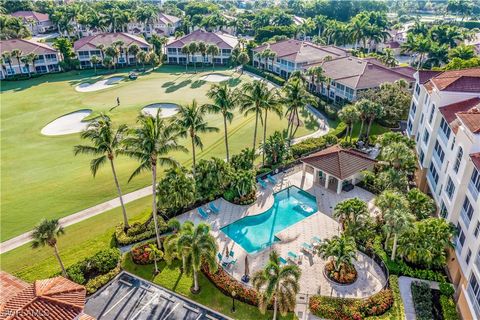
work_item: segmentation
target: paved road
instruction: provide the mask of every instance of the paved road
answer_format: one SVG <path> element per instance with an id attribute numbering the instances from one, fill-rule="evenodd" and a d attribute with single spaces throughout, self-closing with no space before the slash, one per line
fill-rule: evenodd
<path id="1" fill-rule="evenodd" d="M 65 227 L 79 222 L 102 213 L 120 206 L 120 202 L 118 197 L 113 199 L 89 208 L 83 210 L 65 217 L 59 220 L 60 224 Z M 0 253 L 4 253 L 23 245 L 31 241 L 31 231 L 5 241 L 0 244 Z M 151 194 L 151 185 L 146 187 L 124 195 L 123 198 L 125 203 L 128 203 Z"/>

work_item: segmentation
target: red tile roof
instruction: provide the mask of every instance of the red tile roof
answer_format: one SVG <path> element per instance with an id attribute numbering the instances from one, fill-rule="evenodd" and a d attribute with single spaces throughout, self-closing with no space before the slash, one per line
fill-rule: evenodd
<path id="1" fill-rule="evenodd" d="M 305 68 L 308 68 L 314 65 L 321 65 L 327 77 L 337 82 L 347 86 L 353 89 L 367 89 L 377 87 L 383 83 L 388 82 L 393 82 L 402 79 L 408 82 L 412 82 L 416 79 L 412 78 L 415 70 L 409 67 L 395 68 L 390 68 L 384 65 L 379 61 L 373 58 L 362 59 L 357 57 L 345 57 L 306 66 Z"/>
<path id="2" fill-rule="evenodd" d="M 458 128 L 461 124 L 457 118 L 459 113 L 466 112 L 475 107 L 480 107 L 480 97 L 477 97 L 465 100 L 448 105 L 439 108 L 439 110 L 443 116 L 445 120 L 450 126 L 454 133 L 458 132 Z"/>
<path id="3" fill-rule="evenodd" d="M 468 128 L 470 132 L 475 133 L 480 133 L 480 103 L 478 106 L 474 107 L 467 111 L 459 112 L 458 111 L 457 116 L 464 125 Z"/>
<path id="4" fill-rule="evenodd" d="M 446 71 L 432 77 L 425 85 L 429 84 L 429 88 L 435 88 L 440 91 L 467 92 L 471 92 L 476 93 L 480 92 L 480 67 L 467 69 Z"/>
<path id="5" fill-rule="evenodd" d="M 333 46 L 320 46 L 307 41 L 303 41 L 290 39 L 286 39 L 278 42 L 259 46 L 253 49 L 254 52 L 261 52 L 268 47 L 271 50 L 276 53 L 277 57 L 283 59 L 294 62 L 301 63 L 305 62 L 309 64 L 322 61 L 325 57 L 329 56 L 333 59 L 348 56 L 347 52 L 343 49 Z"/>
<path id="6" fill-rule="evenodd" d="M 82 286 L 62 277 L 57 277 L 49 279 L 36 281 L 32 284 L 24 286 L 22 289 L 5 296 L 5 302 L 0 305 L 0 319 L 5 320 L 31 320 L 43 318 L 53 320 L 71 320 L 76 319 L 83 314 L 86 295 L 86 289 Z"/>
<path id="7" fill-rule="evenodd" d="M 31 40 L 21 39 L 13 39 L 9 40 L 4 40 L 0 41 L 0 49 L 1 53 L 8 51 L 10 52 L 15 49 L 18 49 L 22 51 L 24 56 L 30 53 L 41 54 L 47 54 L 56 53 L 55 49 L 44 43 L 36 42 Z"/>
<path id="8" fill-rule="evenodd" d="M 419 70 L 418 73 L 419 79 L 419 83 L 422 84 L 426 83 L 428 81 L 435 76 L 443 72 L 441 71 L 423 70 Z"/>
<path id="9" fill-rule="evenodd" d="M 377 161 L 368 157 L 361 153 L 352 149 L 344 149 L 338 145 L 335 145 L 328 148 L 301 159 L 305 163 L 311 165 L 320 170 L 336 177 L 342 180 L 348 178 L 353 175 L 364 170 L 371 169 Z"/>
<path id="10" fill-rule="evenodd" d="M 217 32 L 209 32 L 199 29 L 189 34 L 170 43 L 165 46 L 168 48 L 181 48 L 193 41 L 197 42 L 202 41 L 208 44 L 215 44 L 221 49 L 232 49 L 238 45 L 238 39 L 234 36 L 228 34 Z"/>
<path id="11" fill-rule="evenodd" d="M 33 20 L 39 22 L 43 22 L 48 21 L 50 20 L 48 14 L 41 13 L 33 11 L 18 11 L 13 13 L 10 15 L 19 18 L 23 18 L 23 21 L 27 22 L 27 20 Z"/>
<path id="12" fill-rule="evenodd" d="M 6 272 L 0 271 L 0 306 L 4 304 L 10 297 L 15 295 L 23 290 L 29 286 L 29 284 L 13 276 Z"/>
<path id="13" fill-rule="evenodd" d="M 146 40 L 142 38 L 128 33 L 119 32 L 117 33 L 101 33 L 96 35 L 84 37 L 74 42 L 74 50 L 85 50 L 96 49 L 98 45 L 103 45 L 107 47 L 111 45 L 117 41 L 123 41 L 125 48 L 133 44 L 136 44 L 140 47 L 150 47 L 150 44 Z"/>
<path id="14" fill-rule="evenodd" d="M 470 153 L 470 158 L 471 158 L 473 163 L 478 170 L 480 170 L 480 152 L 475 153 L 471 154 Z"/>
<path id="15" fill-rule="evenodd" d="M 158 13 L 157 17 L 157 21 L 161 22 L 166 25 L 170 23 L 172 25 L 180 21 L 181 19 L 175 16 L 164 14 L 166 13 Z"/>

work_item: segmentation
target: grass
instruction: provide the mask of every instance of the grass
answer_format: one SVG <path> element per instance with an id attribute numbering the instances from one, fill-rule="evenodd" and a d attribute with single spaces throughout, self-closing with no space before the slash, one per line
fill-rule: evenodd
<path id="1" fill-rule="evenodd" d="M 58 246 L 61 258 L 65 265 L 67 267 L 103 249 L 114 246 L 113 237 L 115 226 L 122 221 L 122 217 L 121 208 L 116 208 L 78 223 L 65 228 L 65 234 L 61 236 L 58 241 Z M 60 268 L 51 248 L 45 247 L 33 250 L 28 243 L 22 246 L 0 255 L 0 264 L 2 270 L 13 274 L 27 281 L 32 281 L 50 277 L 55 274 L 60 272 Z M 145 197 L 127 204 L 127 212 L 131 218 L 129 220 L 132 222 L 144 219 L 151 211 L 148 210 L 151 201 L 151 197 Z"/>
<path id="2" fill-rule="evenodd" d="M 390 129 L 386 127 L 384 127 L 379 124 L 375 122 L 372 125 L 371 129 L 370 136 L 373 137 L 380 135 L 386 132 L 390 131 Z M 360 131 L 361 123 L 360 122 L 356 123 L 353 125 L 352 139 L 357 139 Z M 336 128 L 340 122 L 339 120 L 332 120 L 328 119 L 328 123 L 331 128 Z M 366 127 L 369 125 L 365 123 L 364 128 L 364 132 L 366 131 Z"/>
<path id="3" fill-rule="evenodd" d="M 129 253 L 124 258 L 122 265 L 123 269 L 145 279 L 153 282 L 157 284 L 209 307 L 235 319 L 254 319 L 258 320 L 267 319 L 271 319 L 273 313 L 269 311 L 264 315 L 259 312 L 258 308 L 238 301 L 235 302 L 236 312 L 231 312 L 232 299 L 222 293 L 201 273 L 199 275 L 199 284 L 202 290 L 197 294 L 192 294 L 190 291 L 193 281 L 193 276 L 180 272 L 180 261 L 174 261 L 170 267 L 163 260 L 159 264 L 160 273 L 155 276 L 153 275 L 154 265 L 137 265 L 133 263 Z M 290 314 L 285 317 L 279 317 L 282 319 L 294 319 L 294 315 Z"/>
<path id="4" fill-rule="evenodd" d="M 95 92 L 81 93 L 74 89 L 79 83 L 96 81 L 118 75 L 126 76 L 130 70 L 123 69 L 114 74 L 95 75 L 91 70 L 52 74 L 29 80 L 5 82 L 1 85 L 2 107 L 1 126 L 2 130 L 1 139 L 2 168 L 1 173 L 2 187 L 1 194 L 2 214 L 0 220 L 0 242 L 30 230 L 42 218 L 60 218 L 116 197 L 116 193 L 109 168 L 105 166 L 93 179 L 89 170 L 90 156 L 73 157 L 73 146 L 82 143 L 78 134 L 50 137 L 41 135 L 40 130 L 54 119 L 67 113 L 81 109 L 92 109 L 94 113 L 105 112 L 116 105 L 116 98 L 120 97 L 121 105 L 110 113 L 116 124 L 125 123 L 131 126 L 135 125 L 136 117 L 143 106 L 155 102 L 190 103 L 194 98 L 201 104 L 208 102 L 205 94 L 212 84 L 198 79 L 206 73 L 185 74 L 182 66 L 163 66 L 153 72 L 141 76 L 136 80 L 125 80 L 110 88 Z M 229 128 L 231 155 L 252 144 L 254 115 L 245 117 L 237 112 Z M 149 185 L 148 172 L 127 183 L 128 178 L 138 164 L 134 161 L 120 156 L 115 163 L 124 194 Z M 223 133 L 219 132 L 202 135 L 204 149 L 198 153 L 198 158 L 225 157 Z M 272 114 L 269 118 L 268 134 L 286 127 L 287 121 Z M 303 118 L 306 126 L 298 129 L 297 136 L 313 132 L 317 127 L 311 120 Z M 174 157 L 184 165 L 191 165 L 191 153 L 173 153 Z M 239 77 L 235 74 L 228 84 L 235 89 L 250 78 L 246 75 Z M 221 115 L 208 115 L 206 119 L 210 125 L 223 128 Z M 191 144 L 185 140 L 180 141 L 189 148 Z M 221 70 L 225 74 L 232 74 L 232 70 Z"/>

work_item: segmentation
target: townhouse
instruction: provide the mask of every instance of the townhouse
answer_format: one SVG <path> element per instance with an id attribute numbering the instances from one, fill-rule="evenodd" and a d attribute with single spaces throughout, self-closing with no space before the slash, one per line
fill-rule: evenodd
<path id="1" fill-rule="evenodd" d="M 455 225 L 459 231 L 448 264 L 449 274 L 456 288 L 457 307 L 462 315 L 463 319 L 480 319 L 480 146 L 480 68 L 453 71 L 420 71 L 415 74 L 416 82 L 407 125 L 407 134 L 417 142 L 416 147 L 419 169 L 416 175 L 417 185 L 424 191 L 429 191 L 437 204 L 441 216 Z"/>
<path id="2" fill-rule="evenodd" d="M 190 62 L 202 62 L 202 58 L 204 63 L 227 64 L 229 61 L 233 50 L 238 44 L 238 38 L 228 34 L 217 32 L 210 32 L 199 29 L 166 45 L 167 62 L 171 64 L 186 64 L 188 58 Z M 203 42 L 208 45 L 216 45 L 219 49 L 219 54 L 213 57 L 213 62 L 211 56 L 209 55 L 202 56 L 201 52 L 189 53 L 187 58 L 187 55 L 182 53 L 182 48 L 190 44 L 192 42 Z"/>
<path id="3" fill-rule="evenodd" d="M 2 66 L 0 73 L 0 79 L 4 79 L 7 77 L 20 74 L 28 74 L 30 69 L 30 73 L 47 73 L 60 71 L 60 54 L 53 48 L 47 44 L 24 39 L 12 39 L 0 41 L 0 51 L 3 57 Z M 22 62 L 22 58 L 30 54 L 35 54 L 36 58 L 33 62 L 29 63 Z M 19 52 L 18 58 L 11 53 Z"/>
<path id="4" fill-rule="evenodd" d="M 32 35 L 36 35 L 42 33 L 47 33 L 55 30 L 57 28 L 50 19 L 48 14 L 41 13 L 33 11 L 18 11 L 11 14 L 14 17 L 21 18 L 23 22 L 28 28 L 32 34 Z"/>
<path id="5" fill-rule="evenodd" d="M 392 83 L 400 80 L 404 80 L 409 84 L 409 88 L 412 88 L 415 81 L 414 75 L 415 69 L 408 67 L 388 67 L 384 65 L 379 61 L 373 58 L 367 58 L 363 59 L 351 56 L 330 60 L 326 60 L 319 63 L 309 64 L 304 66 L 305 71 L 312 67 L 319 66 L 323 69 L 324 75 L 327 80 L 320 84 L 310 83 L 311 90 L 329 98 L 336 102 L 347 101 L 351 102 L 356 100 L 359 93 L 366 90 L 378 87 L 383 83 L 390 82 Z"/>
<path id="6" fill-rule="evenodd" d="M 173 35 L 176 29 L 180 26 L 181 22 L 181 18 L 174 16 L 165 14 L 159 12 L 155 18 L 150 24 L 140 21 L 128 22 L 127 27 L 128 33 L 136 35 L 145 35 L 146 37 L 150 37 L 155 34 L 162 36 L 169 36 Z"/>
<path id="7" fill-rule="evenodd" d="M 320 46 L 307 41 L 303 41 L 290 39 L 286 39 L 275 43 L 262 45 L 253 49 L 253 66 L 273 72 L 287 79 L 293 71 L 301 70 L 307 65 L 321 62 L 325 59 L 334 59 L 348 56 L 347 51 L 334 46 Z M 275 53 L 275 56 L 268 58 L 261 56 L 261 53 L 268 49 Z"/>
<path id="8" fill-rule="evenodd" d="M 119 32 L 117 33 L 101 33 L 96 35 L 85 37 L 74 42 L 74 50 L 80 63 L 81 68 L 88 68 L 93 67 L 91 60 L 91 56 L 97 56 L 101 62 L 105 56 L 105 49 L 114 45 L 117 44 L 119 50 L 118 63 L 120 65 L 125 65 L 134 64 L 136 61 L 136 56 L 129 51 L 129 48 L 134 44 L 138 46 L 140 50 L 148 51 L 152 46 L 144 39 L 140 37 L 126 33 Z"/>

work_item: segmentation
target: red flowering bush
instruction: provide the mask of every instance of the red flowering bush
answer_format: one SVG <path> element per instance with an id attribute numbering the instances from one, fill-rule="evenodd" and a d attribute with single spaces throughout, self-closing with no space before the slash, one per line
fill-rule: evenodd
<path id="1" fill-rule="evenodd" d="M 394 301 L 392 290 L 388 289 L 385 289 L 370 297 L 362 302 L 359 307 L 359 311 L 366 316 L 377 316 L 382 314 L 386 312 L 393 305 Z"/>
<path id="2" fill-rule="evenodd" d="M 150 243 L 145 243 L 134 246 L 131 250 L 131 256 L 134 263 L 137 264 L 144 265 L 153 263 L 153 259 L 150 259 L 150 253 L 147 249 Z"/>
<path id="3" fill-rule="evenodd" d="M 258 297 L 257 293 L 254 289 L 246 287 L 241 283 L 230 276 L 223 268 L 219 266 L 217 272 L 214 273 L 210 272 L 207 264 L 202 264 L 202 271 L 217 288 L 225 294 L 229 296 L 231 295 L 232 291 L 235 291 L 237 299 L 248 304 L 256 306 L 258 305 Z"/>
<path id="4" fill-rule="evenodd" d="M 335 282 L 342 284 L 350 284 L 356 281 L 357 277 L 357 272 L 353 266 L 350 266 L 346 264 L 345 263 L 340 272 L 335 272 L 334 267 L 333 261 L 330 261 L 326 264 L 325 269 L 325 273 L 329 279 Z"/>

